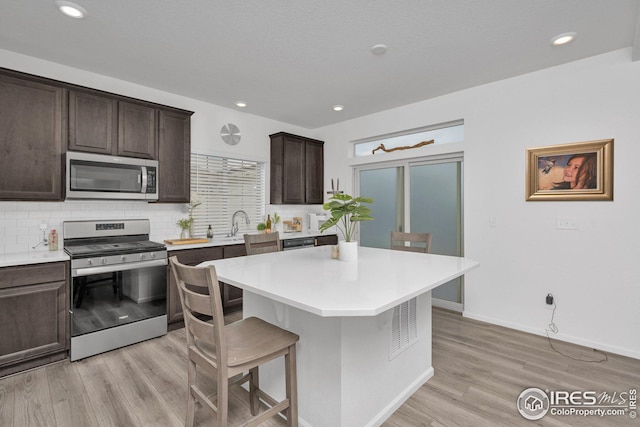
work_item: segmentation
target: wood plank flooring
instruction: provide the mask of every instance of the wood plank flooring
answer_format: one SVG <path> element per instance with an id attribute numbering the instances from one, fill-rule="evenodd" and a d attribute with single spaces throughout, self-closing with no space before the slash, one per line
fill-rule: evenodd
<path id="1" fill-rule="evenodd" d="M 587 390 L 621 392 L 634 388 L 640 389 L 640 360 L 609 354 L 606 363 L 590 363 L 573 360 L 551 350 L 547 337 L 540 337 L 464 318 L 458 314 L 439 309 L 433 309 L 433 361 L 435 375 L 384 423 L 384 427 L 455 426 L 640 426 L 640 419 L 632 420 L 627 416 L 602 418 L 570 416 L 564 417 L 548 415 L 536 422 L 524 420 L 516 410 L 516 400 L 521 391 L 529 387 L 554 390 Z M 186 406 L 186 340 L 183 329 L 178 329 L 162 337 L 71 363 L 66 361 L 0 379 L 0 427 L 44 426 L 48 427 L 133 426 L 183 426 Z M 230 425 L 237 425 L 250 417 L 244 390 L 233 387 L 230 412 Z M 577 358 L 598 359 L 601 355 L 593 350 L 554 341 L 556 348 Z M 202 408 L 196 415 L 196 426 L 215 426 L 215 421 Z M 262 426 L 286 426 L 283 420 L 272 419 Z M 241 314 L 233 313 L 227 321 L 235 321 Z"/>

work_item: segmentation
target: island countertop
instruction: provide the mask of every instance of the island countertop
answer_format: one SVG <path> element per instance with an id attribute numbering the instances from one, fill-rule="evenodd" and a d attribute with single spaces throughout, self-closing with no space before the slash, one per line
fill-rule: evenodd
<path id="1" fill-rule="evenodd" d="M 375 316 L 453 279 L 479 266 L 478 262 L 467 258 L 360 247 L 358 262 L 345 262 L 330 258 L 331 248 L 324 246 L 252 256 L 203 262 L 200 266 L 215 265 L 219 280 L 282 303 L 324 317 Z"/>

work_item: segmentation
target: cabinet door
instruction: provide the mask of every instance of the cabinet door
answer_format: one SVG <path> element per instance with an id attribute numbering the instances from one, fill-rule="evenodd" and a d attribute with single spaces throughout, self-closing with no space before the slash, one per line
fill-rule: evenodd
<path id="1" fill-rule="evenodd" d="M 46 264 L 20 267 L 7 267 L 0 269 L 0 351 L 0 375 L 20 371 L 10 366 L 20 364 L 30 367 L 39 365 L 33 360 L 59 354 L 58 360 L 65 357 L 68 346 L 68 311 L 66 269 L 66 263 L 50 263 Z"/>
<path id="2" fill-rule="evenodd" d="M 183 113 L 165 110 L 159 110 L 159 142 L 158 146 L 159 174 L 159 202 L 165 202 L 188 203 L 190 198 L 190 117 L 192 113 Z"/>
<path id="3" fill-rule="evenodd" d="M 157 159 L 157 142 L 156 119 L 157 110 L 151 106 L 128 102 L 120 101 L 118 104 L 118 155 L 132 157 L 153 159 Z"/>
<path id="4" fill-rule="evenodd" d="M 243 292 L 240 288 L 221 282 L 222 288 L 222 296 L 223 310 L 226 312 L 238 310 L 242 308 Z M 241 245 L 232 245 L 224 246 L 224 258 L 230 258 L 242 256 L 247 256 L 245 244 Z"/>
<path id="5" fill-rule="evenodd" d="M 324 171 L 323 142 L 282 132 L 276 134 L 270 135 L 271 140 L 270 173 L 270 204 L 323 204 Z"/>
<path id="6" fill-rule="evenodd" d="M 66 136 L 66 130 L 63 126 L 63 122 L 66 118 L 66 89 L 35 81 L 14 77 L 0 73 L 0 200 L 38 200 L 63 201 L 62 180 L 62 164 L 63 142 Z"/>
<path id="7" fill-rule="evenodd" d="M 324 171 L 323 144 L 314 142 L 306 141 L 305 146 L 305 204 L 322 204 L 323 202 Z"/>
<path id="8" fill-rule="evenodd" d="M 244 244 L 238 244 L 236 245 L 228 245 L 223 247 L 224 251 L 224 258 L 230 258 L 242 256 L 247 256 L 246 247 Z"/>
<path id="9" fill-rule="evenodd" d="M 301 140 L 296 138 L 288 137 L 284 139 L 283 148 L 283 204 L 305 204 L 305 143 Z"/>
<path id="10" fill-rule="evenodd" d="M 177 256 L 179 262 L 186 265 L 190 265 L 194 266 L 202 262 L 212 260 L 223 258 L 223 251 L 222 247 L 210 247 L 206 248 L 191 249 L 172 251 L 168 253 L 168 257 Z M 167 270 L 167 318 L 169 324 L 181 321 L 183 320 L 183 315 L 181 303 L 176 284 L 170 263 Z"/>
<path id="11" fill-rule="evenodd" d="M 69 94 L 69 137 L 68 146 L 69 150 L 112 155 L 116 155 L 117 139 L 117 101 L 113 98 L 106 97 L 97 93 L 71 90 Z"/>

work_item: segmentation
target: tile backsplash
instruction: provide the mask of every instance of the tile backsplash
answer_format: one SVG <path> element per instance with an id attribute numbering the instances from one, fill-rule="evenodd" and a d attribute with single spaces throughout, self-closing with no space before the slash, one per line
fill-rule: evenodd
<path id="1" fill-rule="evenodd" d="M 0 253 L 28 252 L 43 239 L 40 224 L 47 224 L 46 235 L 52 229 L 56 229 L 62 238 L 62 222 L 72 220 L 99 219 L 132 219 L 137 218 L 150 220 L 151 229 L 150 236 L 152 240 L 162 240 L 169 237 L 179 236 L 180 230 L 175 221 L 187 214 L 187 208 L 185 204 L 157 204 L 141 202 L 115 201 L 67 201 L 65 202 L 0 202 Z M 47 250 L 46 246 L 39 246 L 36 250 Z"/>
<path id="2" fill-rule="evenodd" d="M 41 224 L 47 224 L 46 236 L 51 229 L 56 229 L 62 239 L 62 222 L 71 220 L 100 219 L 149 219 L 151 227 L 150 238 L 156 241 L 178 237 L 181 229 L 176 225 L 177 220 L 184 217 L 188 212 L 186 204 L 172 204 L 148 203 L 137 201 L 76 201 L 54 202 L 19 202 L 0 202 L 0 254 L 33 251 L 46 251 L 47 247 L 42 245 L 33 249 L 42 239 Z M 303 228 L 307 229 L 308 213 L 323 213 L 321 205 L 269 205 L 266 209 L 267 215 L 277 212 L 283 220 L 298 216 L 303 218 Z"/>

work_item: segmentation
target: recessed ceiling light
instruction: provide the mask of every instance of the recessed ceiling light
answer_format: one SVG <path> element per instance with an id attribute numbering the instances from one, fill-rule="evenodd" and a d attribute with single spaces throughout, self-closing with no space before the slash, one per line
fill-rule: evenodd
<path id="1" fill-rule="evenodd" d="M 68 1 L 59 0 L 55 1 L 56 7 L 64 14 L 72 18 L 81 19 L 87 16 L 87 11 L 82 7 L 74 3 Z"/>
<path id="2" fill-rule="evenodd" d="M 555 46 L 558 46 L 563 45 L 569 43 L 575 39 L 576 33 L 574 32 L 566 32 L 568 33 L 564 33 L 557 35 L 551 39 L 551 44 Z"/>
<path id="3" fill-rule="evenodd" d="M 383 44 L 377 44 L 371 47 L 371 52 L 376 55 L 381 55 L 387 52 L 387 46 Z"/>
<path id="4" fill-rule="evenodd" d="M 247 107 L 247 103 L 242 101 L 239 101 L 235 102 L 235 105 L 240 108 L 244 108 Z"/>
<path id="5" fill-rule="evenodd" d="M 344 108 L 344 106 L 342 105 L 335 105 L 331 108 L 335 111 L 342 111 Z"/>

